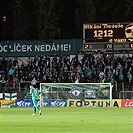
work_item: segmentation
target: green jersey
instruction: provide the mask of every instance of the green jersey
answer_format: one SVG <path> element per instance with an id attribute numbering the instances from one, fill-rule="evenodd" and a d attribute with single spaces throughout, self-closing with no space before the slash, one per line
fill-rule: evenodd
<path id="1" fill-rule="evenodd" d="M 30 93 L 32 97 L 32 99 L 39 99 L 39 92 L 37 88 L 32 88 L 34 89 L 30 89 Z"/>

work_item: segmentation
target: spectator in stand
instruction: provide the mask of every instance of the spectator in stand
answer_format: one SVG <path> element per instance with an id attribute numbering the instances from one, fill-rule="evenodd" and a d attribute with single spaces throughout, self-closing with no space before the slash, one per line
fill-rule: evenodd
<path id="1" fill-rule="evenodd" d="M 76 83 L 80 83 L 80 76 L 77 76 L 75 83 L 78 84 Z"/>
<path id="2" fill-rule="evenodd" d="M 13 89 L 14 88 L 18 87 L 17 86 L 17 82 L 18 82 L 16 77 L 14 76 L 12 80 Z"/>
<path id="3" fill-rule="evenodd" d="M 48 56 L 46 56 L 46 65 L 49 69 L 50 65 L 50 57 Z"/>
<path id="4" fill-rule="evenodd" d="M 31 57 L 28 57 L 27 62 L 28 65 L 31 66 L 32 66 L 32 61 Z"/>
<path id="5" fill-rule="evenodd" d="M 7 68 L 4 66 L 7 66 L 7 61 L 4 56 L 3 58 L 2 56 L 1 63 L 1 67 L 0 67 L 2 72 L 3 70 L 5 72 Z"/>
<path id="6" fill-rule="evenodd" d="M 124 82 L 124 76 L 122 72 L 123 71 L 120 71 L 119 76 L 119 82 L 122 83 Z"/>
<path id="7" fill-rule="evenodd" d="M 131 85 L 133 82 L 133 77 L 132 79 L 133 73 L 133 58 L 124 56 L 123 57 L 117 56 L 113 60 L 111 56 L 106 54 L 102 55 L 98 54 L 88 54 L 90 55 L 85 54 L 82 58 L 83 59 L 78 59 L 78 56 L 73 57 L 71 61 L 70 62 L 70 57 L 66 55 L 62 56 L 58 59 L 57 55 L 55 54 L 52 60 L 53 61 L 51 61 L 49 56 L 41 55 L 42 56 L 37 56 L 32 59 L 33 58 L 29 57 L 26 64 L 22 63 L 19 67 L 17 60 L 14 59 L 13 62 L 11 61 L 10 65 L 13 72 L 12 76 L 10 76 L 12 80 L 13 75 L 17 78 L 19 82 L 24 81 L 32 81 L 34 76 L 36 81 L 45 82 L 49 83 L 50 82 L 54 82 L 58 83 L 59 82 L 68 83 L 72 82 L 74 84 L 77 79 L 78 76 L 79 78 L 79 82 L 85 83 L 94 82 L 100 82 L 100 78 L 105 78 L 104 82 L 112 82 L 112 79 L 114 79 L 119 83 L 128 83 Z M 7 60 L 3 57 L 0 61 L 0 70 L 7 72 L 6 71 Z"/>
<path id="8" fill-rule="evenodd" d="M 73 59 L 72 57 L 71 63 L 74 67 L 75 69 L 77 67 L 78 63 L 78 59 L 77 54 Z"/>
<path id="9" fill-rule="evenodd" d="M 0 81 L 1 86 L 0 87 L 0 92 L 4 92 L 5 86 L 6 86 L 6 82 L 3 76 L 2 79 Z"/>
<path id="10" fill-rule="evenodd" d="M 10 81 L 12 81 L 14 73 L 15 70 L 11 67 L 8 72 L 9 80 Z"/>
<path id="11" fill-rule="evenodd" d="M 36 85 L 37 83 L 37 81 L 35 77 L 34 76 L 31 82 L 32 85 Z"/>
<path id="12" fill-rule="evenodd" d="M 64 68 L 64 72 L 67 72 L 68 71 L 68 67 L 65 63 Z"/>
<path id="13" fill-rule="evenodd" d="M 56 65 L 57 63 L 57 57 L 55 53 L 54 56 L 52 60 L 52 66 Z"/>
<path id="14" fill-rule="evenodd" d="M 13 66 L 17 67 L 15 66 L 18 65 L 18 61 L 16 57 L 15 57 L 13 61 Z"/>
<path id="15" fill-rule="evenodd" d="M 132 73 L 131 75 L 130 70 L 127 74 L 128 82 L 131 83 L 132 81 Z"/>
<path id="16" fill-rule="evenodd" d="M 94 66 L 92 69 L 92 78 L 93 82 L 97 82 L 97 75 L 96 68 Z"/>
<path id="17" fill-rule="evenodd" d="M 82 76 L 82 71 L 81 66 L 79 63 L 77 67 L 76 68 L 76 69 L 80 76 L 81 74 Z"/>
<path id="18" fill-rule="evenodd" d="M 104 78 L 105 74 L 103 71 L 100 71 L 99 75 L 99 79 Z"/>

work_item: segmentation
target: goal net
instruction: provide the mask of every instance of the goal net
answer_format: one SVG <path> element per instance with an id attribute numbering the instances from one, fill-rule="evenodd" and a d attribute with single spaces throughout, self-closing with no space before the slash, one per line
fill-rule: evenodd
<path id="1" fill-rule="evenodd" d="M 104 100 L 106 99 L 110 100 L 110 105 L 111 107 L 112 99 L 112 88 L 111 83 L 77 83 L 79 84 L 71 83 L 40 83 L 40 90 L 41 94 L 40 103 L 41 106 L 45 106 L 44 103 L 45 100 L 53 100 L 66 99 L 66 100 L 70 99 L 74 99 L 85 100 L 87 99 L 92 100 L 90 99 L 95 100 L 93 99 Z"/>

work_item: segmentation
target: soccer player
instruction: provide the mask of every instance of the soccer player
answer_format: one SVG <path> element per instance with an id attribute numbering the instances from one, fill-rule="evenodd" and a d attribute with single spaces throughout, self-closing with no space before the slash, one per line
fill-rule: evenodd
<path id="1" fill-rule="evenodd" d="M 42 112 L 38 106 L 37 105 L 37 104 L 39 100 L 39 94 L 38 89 L 34 87 L 35 86 L 31 84 L 30 87 L 30 94 L 31 94 L 34 106 L 34 111 L 33 116 L 37 115 L 36 114 L 36 109 L 39 113 L 40 116 L 42 114 Z"/>

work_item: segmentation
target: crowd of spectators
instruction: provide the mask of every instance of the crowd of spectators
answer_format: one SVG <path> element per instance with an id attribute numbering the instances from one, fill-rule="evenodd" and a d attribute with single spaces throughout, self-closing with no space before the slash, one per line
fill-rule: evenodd
<path id="1" fill-rule="evenodd" d="M 70 60 L 70 56 L 65 55 L 60 57 L 60 58 L 56 55 L 54 55 L 52 59 L 48 56 L 44 56 L 28 57 L 27 62 L 27 63 L 22 62 L 21 64 L 18 64 L 18 59 L 16 58 L 13 60 L 9 59 L 9 72 L 8 70 L 9 81 L 11 81 L 14 83 L 29 81 L 33 83 L 34 84 L 39 81 L 39 82 L 50 83 L 87 83 L 108 82 L 112 83 L 115 81 L 119 83 L 121 83 L 125 82 L 131 85 L 133 85 L 133 57 L 131 57 L 123 55 L 122 57 L 118 56 L 113 57 L 112 59 L 111 55 L 105 54 L 99 55 L 101 54 L 85 54 L 80 60 L 77 55 Z M 5 71 L 3 72 L 7 73 L 7 62 L 6 58 L 2 57 L 0 61 L 0 71 Z M 4 78 L 7 79 L 7 77 Z"/>

